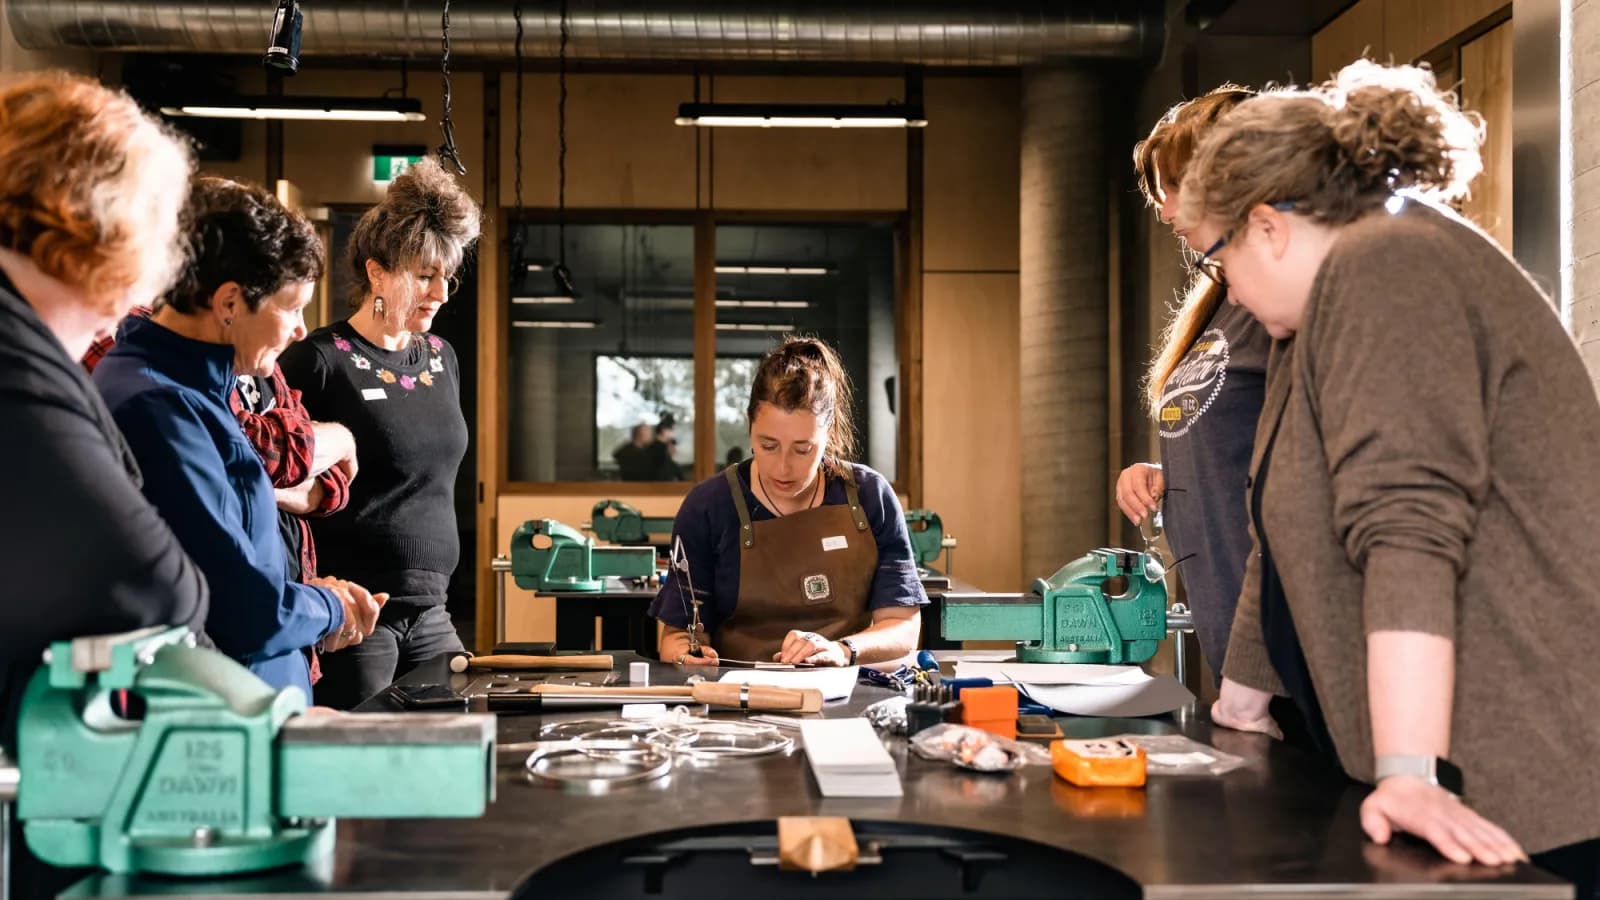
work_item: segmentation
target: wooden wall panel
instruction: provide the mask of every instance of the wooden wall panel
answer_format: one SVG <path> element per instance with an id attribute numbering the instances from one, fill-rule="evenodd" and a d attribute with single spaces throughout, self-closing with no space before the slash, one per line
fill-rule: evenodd
<path id="1" fill-rule="evenodd" d="M 1016 271 L 1019 265 L 1020 82 L 1014 77 L 931 77 L 925 80 L 924 95 L 929 122 L 925 135 L 923 268 L 929 271 Z"/>
<path id="2" fill-rule="evenodd" d="M 708 128 L 715 207 L 725 209 L 895 210 L 906 208 L 906 135 L 904 129 L 794 129 Z M 879 104 L 904 97 L 904 82 L 897 78 L 795 78 L 794 77 L 716 77 L 711 97 L 703 93 L 702 100 L 723 102 L 846 103 Z"/>
<path id="3" fill-rule="evenodd" d="M 690 75 L 596 75 L 569 75 L 567 109 L 567 203 L 569 207 L 614 208 L 693 208 L 695 204 L 695 129 L 674 125 L 678 104 L 693 99 L 693 81 Z M 523 107 L 523 196 L 526 207 L 555 207 L 559 201 L 557 103 L 560 82 L 555 74 L 525 75 Z M 501 109 L 506 110 L 501 123 L 501 204 L 508 207 L 514 205 L 514 73 L 502 73 Z"/>
<path id="4" fill-rule="evenodd" d="M 1485 141 L 1483 147 L 1484 173 L 1474 182 L 1472 195 L 1463 206 L 1463 211 L 1488 232 L 1509 252 L 1512 246 L 1513 207 L 1512 202 L 1512 79 L 1513 23 L 1508 21 L 1461 48 L 1461 93 L 1464 106 L 1480 113 L 1485 121 Z"/>
<path id="5" fill-rule="evenodd" d="M 433 149 L 441 142 L 442 87 L 437 77 L 412 76 L 409 81 L 409 95 L 421 101 L 427 120 L 411 123 L 288 122 L 284 124 L 285 177 L 299 185 L 308 205 L 376 203 L 387 188 L 372 181 L 371 147 L 375 144 L 414 144 Z M 475 198 L 482 202 L 483 130 L 483 76 L 472 71 L 452 74 L 452 120 L 458 148 L 470 175 L 461 180 Z M 320 70 L 307 67 L 285 83 L 285 94 L 329 94 L 377 97 L 399 86 L 398 72 L 342 70 Z"/>
<path id="6" fill-rule="evenodd" d="M 1417 59 L 1509 4 L 1508 0 L 1394 0 L 1382 0 L 1384 7 L 1384 34 L 1387 55 L 1400 62 Z"/>
<path id="7" fill-rule="evenodd" d="M 1388 51 L 1384 38 L 1384 0 L 1361 0 L 1312 37 L 1312 82 L 1318 82 L 1327 78 L 1343 66 L 1365 55 L 1375 59 L 1385 59 Z"/>
<path id="8" fill-rule="evenodd" d="M 1324 79 L 1341 67 L 1365 54 L 1378 61 L 1411 62 L 1433 50 L 1485 18 L 1508 5 L 1508 0 L 1362 0 L 1314 35 L 1312 43 L 1313 76 L 1317 80 Z"/>
<path id="9" fill-rule="evenodd" d="M 924 505 L 939 512 L 946 532 L 960 541 L 953 558 L 953 574 L 988 591 L 1022 591 L 1025 575 L 1022 571 L 1022 486 L 1016 460 L 1020 459 L 1019 277 L 1015 274 L 927 274 L 924 278 L 923 352 L 925 361 L 923 419 Z"/>

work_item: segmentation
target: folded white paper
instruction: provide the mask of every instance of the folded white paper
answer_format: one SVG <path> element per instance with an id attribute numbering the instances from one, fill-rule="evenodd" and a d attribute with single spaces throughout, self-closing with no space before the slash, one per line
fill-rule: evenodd
<path id="1" fill-rule="evenodd" d="M 1152 678 L 1138 666 L 1087 664 L 1051 664 L 979 661 L 958 661 L 956 665 L 956 678 L 989 678 L 998 683 L 1005 682 L 1052 685 L 1141 685 Z"/>
<path id="2" fill-rule="evenodd" d="M 1194 702 L 1194 695 L 1169 675 L 1149 676 L 1139 684 L 1017 684 L 1019 690 L 1034 701 L 1065 714 L 1082 716 L 1137 717 L 1160 715 L 1172 712 Z"/>
<path id="3" fill-rule="evenodd" d="M 859 666 L 843 667 L 822 667 L 810 669 L 780 670 L 732 670 L 724 673 L 719 680 L 723 682 L 741 683 L 799 689 L 815 688 L 821 691 L 825 700 L 848 700 L 851 696 L 859 675 Z"/>
<path id="4" fill-rule="evenodd" d="M 825 720 L 804 720 L 799 724 L 810 768 L 824 797 L 894 797 L 902 795 L 903 790 L 898 770 L 870 723 L 864 718 Z"/>

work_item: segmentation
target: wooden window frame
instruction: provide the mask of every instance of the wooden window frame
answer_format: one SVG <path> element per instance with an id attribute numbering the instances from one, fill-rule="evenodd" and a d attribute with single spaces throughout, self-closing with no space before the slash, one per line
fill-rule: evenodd
<path id="1" fill-rule="evenodd" d="M 589 208 L 565 211 L 565 222 L 574 225 L 688 225 L 694 228 L 694 291 L 693 358 L 695 362 L 694 426 L 696 447 L 715 446 L 714 383 L 716 342 L 715 271 L 715 237 L 717 226 L 728 224 L 804 225 L 809 224 L 878 224 L 892 227 L 895 250 L 896 377 L 900 386 L 896 407 L 896 477 L 891 484 L 898 493 L 910 496 L 917 481 L 911 460 L 921 460 L 920 428 L 914 427 L 912 400 L 921 396 L 921 367 L 911 362 L 920 358 L 919 340 L 921 307 L 919 294 L 906 275 L 913 216 L 909 210 L 816 210 Z M 479 391 L 494 390 L 494 398 L 480 397 L 480 402 L 492 402 L 496 419 L 496 496 L 501 497 L 592 494 L 597 498 L 621 493 L 655 497 L 684 496 L 695 484 L 717 473 L 716 453 L 697 453 L 692 474 L 685 482 L 563 481 L 535 482 L 509 480 L 509 427 L 511 390 L 485 382 Z M 493 351 L 500 360 L 509 359 L 509 324 L 510 272 L 502 261 L 496 274 L 500 313 Z M 501 208 L 498 215 L 508 230 L 522 224 L 554 225 L 562 215 L 555 208 Z"/>

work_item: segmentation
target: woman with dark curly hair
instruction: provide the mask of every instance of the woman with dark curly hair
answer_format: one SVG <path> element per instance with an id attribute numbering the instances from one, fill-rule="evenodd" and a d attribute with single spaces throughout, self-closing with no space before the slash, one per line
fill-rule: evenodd
<path id="1" fill-rule="evenodd" d="M 1254 538 L 1213 717 L 1224 726 L 1263 730 L 1270 696 L 1284 693 L 1297 703 L 1325 754 L 1353 777 L 1377 785 L 1361 806 L 1362 826 L 1379 843 L 1400 830 L 1418 835 L 1455 862 L 1508 863 L 1525 857 L 1578 882 L 1581 898 L 1593 897 L 1600 860 L 1600 781 L 1586 774 L 1600 754 L 1600 675 L 1584 629 L 1573 627 L 1600 607 L 1593 571 L 1593 512 L 1600 504 L 1600 405 L 1574 344 L 1548 300 L 1500 246 L 1438 201 L 1459 196 L 1480 169 L 1481 126 L 1421 69 L 1360 62 L 1318 90 L 1272 92 L 1239 105 L 1207 135 L 1184 177 L 1178 221 L 1206 251 L 1199 265 L 1284 345 L 1269 375 L 1248 492 Z"/>
<path id="2" fill-rule="evenodd" d="M 349 258 L 354 285 L 351 317 L 316 331 L 284 355 L 281 368 L 315 420 L 342 422 L 355 436 L 361 468 L 344 511 L 311 524 L 321 566 L 391 595 L 374 634 L 360 645 L 322 657 L 323 677 L 316 688 L 319 704 L 348 709 L 381 690 L 419 662 L 462 647 L 445 605 L 448 583 L 461 555 L 452 492 L 469 437 L 461 406 L 459 367 L 453 347 L 428 329 L 450 296 L 456 272 L 480 233 L 480 209 L 460 185 L 431 160 L 424 160 L 390 183 L 386 198 L 362 217 L 350 239 Z"/>
<path id="3" fill-rule="evenodd" d="M 302 313 L 323 267 L 323 247 L 310 224 L 262 189 L 219 178 L 199 178 L 190 196 L 191 254 L 177 286 L 159 301 L 151 318 L 129 317 L 121 326 L 117 343 L 95 369 L 94 379 L 145 472 L 145 491 L 219 593 L 205 628 L 219 648 L 276 688 L 297 687 L 310 699 L 311 687 L 307 650 L 318 643 L 327 651 L 361 641 L 371 630 L 383 598 L 339 578 L 316 578 L 306 585 L 291 577 L 280 531 L 274 488 L 254 447 L 241 430 L 229 402 L 238 375 L 270 376 L 281 350 L 305 333 Z"/>

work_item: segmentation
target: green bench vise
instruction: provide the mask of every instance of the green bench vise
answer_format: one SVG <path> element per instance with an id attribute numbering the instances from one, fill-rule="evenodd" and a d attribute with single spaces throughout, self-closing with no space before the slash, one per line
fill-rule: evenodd
<path id="1" fill-rule="evenodd" d="M 671 535 L 674 522 L 673 517 L 647 517 L 634 507 L 613 498 L 596 502 L 591 514 L 590 529 L 597 538 L 611 544 L 649 544 L 651 535 Z"/>
<path id="2" fill-rule="evenodd" d="M 946 537 L 939 514 L 929 509 L 906 509 L 904 515 L 915 560 L 922 573 L 936 575 L 945 574 L 931 567 L 947 549 L 953 549 L 956 545 L 956 539 Z"/>
<path id="3" fill-rule="evenodd" d="M 228 875 L 313 862 L 332 851 L 335 818 L 477 817 L 494 798 L 495 717 L 471 715 L 304 715 L 306 701 L 299 690 L 276 691 L 223 653 L 197 647 L 185 629 L 154 628 L 132 633 L 55 642 L 25 690 L 18 721 L 17 764 L 20 773 L 16 809 L 29 850 L 44 861 L 63 867 L 97 866 L 113 872 L 197 876 Z M 119 701 L 143 708 L 136 718 L 119 714 Z M 427 790 L 406 790 L 411 782 L 426 782 Z"/>
<path id="4" fill-rule="evenodd" d="M 1017 640 L 1017 661 L 1027 663 L 1076 663 L 1139 664 L 1151 658 L 1171 627 L 1188 627 L 1186 622 L 1169 622 L 1166 591 L 1158 562 L 1145 553 L 1119 549 L 1098 549 L 1066 565 L 1047 579 L 1037 579 L 1029 594 L 952 593 L 944 596 L 941 613 L 941 635 L 948 640 Z"/>
<path id="5" fill-rule="evenodd" d="M 656 574 L 656 550 L 652 547 L 597 547 L 592 538 L 552 519 L 533 519 L 525 522 L 514 531 L 510 546 L 511 570 L 518 588 L 546 592 L 601 592 L 607 577 L 648 578 Z"/>

